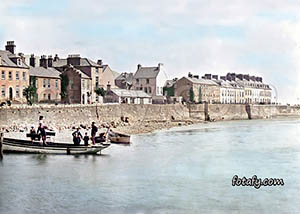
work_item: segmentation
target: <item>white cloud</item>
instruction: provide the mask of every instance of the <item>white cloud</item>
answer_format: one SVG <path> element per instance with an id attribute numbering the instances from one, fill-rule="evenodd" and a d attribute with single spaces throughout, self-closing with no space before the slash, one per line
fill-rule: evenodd
<path id="1" fill-rule="evenodd" d="M 300 64 L 300 18 L 298 14 L 300 7 L 300 2 L 292 0 L 281 1 L 261 0 L 235 0 L 231 1 L 223 0 L 165 0 L 161 1 L 133 0 L 124 1 L 116 0 L 87 0 L 83 2 L 78 0 L 66 0 L 65 2 L 68 6 L 59 13 L 47 14 L 42 13 L 24 15 L 20 14 L 11 15 L 9 8 L 20 7 L 30 4 L 37 4 L 36 0 L 2 0 L 0 6 L 0 37 L 4 46 L 5 40 L 15 40 L 19 51 L 28 53 L 45 54 L 59 54 L 65 56 L 71 53 L 80 53 L 93 59 L 103 58 L 107 62 L 117 71 L 135 71 L 137 64 L 151 65 L 163 62 L 170 78 L 185 75 L 189 72 L 202 74 L 209 73 L 225 74 L 232 71 L 246 73 L 250 73 L 263 76 L 265 81 L 277 86 L 280 99 L 285 102 L 295 102 L 300 95 L 300 78 L 299 74 Z M 214 32 L 202 35 L 202 30 L 208 26 L 214 31 L 214 26 L 221 26 L 225 29 L 237 28 L 242 31 L 241 38 L 227 37 Z M 115 33 L 106 27 L 114 28 L 116 24 L 121 29 Z M 111 36 L 101 34 L 109 30 L 113 32 Z M 92 33 L 80 34 L 94 28 Z M 153 36 L 147 35 L 148 31 L 153 33 Z M 104 23 L 103 30 L 99 33 L 102 27 Z M 54 2 L 44 4 L 56 4 Z"/>

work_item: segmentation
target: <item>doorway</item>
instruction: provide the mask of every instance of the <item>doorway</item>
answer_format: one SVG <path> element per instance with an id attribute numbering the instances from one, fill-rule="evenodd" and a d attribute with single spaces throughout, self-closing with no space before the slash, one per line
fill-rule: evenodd
<path id="1" fill-rule="evenodd" d="M 13 90 L 11 86 L 9 89 L 9 100 L 13 100 Z"/>

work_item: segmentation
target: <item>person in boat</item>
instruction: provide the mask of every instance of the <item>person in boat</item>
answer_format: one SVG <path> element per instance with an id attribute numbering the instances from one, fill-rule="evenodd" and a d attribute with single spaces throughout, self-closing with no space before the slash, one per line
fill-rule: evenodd
<path id="1" fill-rule="evenodd" d="M 39 118 L 39 125 L 40 123 L 43 127 L 44 125 L 44 123 L 43 118 L 45 117 L 41 116 Z"/>
<path id="2" fill-rule="evenodd" d="M 81 139 L 83 139 L 83 138 L 79 130 L 81 129 L 79 128 L 77 128 L 75 132 L 72 133 L 74 145 L 80 145 Z"/>
<path id="3" fill-rule="evenodd" d="M 43 146 L 47 145 L 46 140 L 46 126 L 42 124 L 44 123 L 39 123 L 39 125 L 38 129 L 37 134 L 40 134 L 41 137 L 43 142 Z"/>
<path id="4" fill-rule="evenodd" d="M 95 137 L 98 130 L 98 129 L 95 124 L 95 122 L 92 122 L 91 132 L 92 142 L 95 146 Z"/>
<path id="5" fill-rule="evenodd" d="M 89 141 L 89 137 L 87 132 L 86 131 L 84 138 L 83 138 L 85 146 L 88 146 Z"/>
<path id="6" fill-rule="evenodd" d="M 35 138 L 36 134 L 36 132 L 33 126 L 32 126 L 30 130 L 30 135 L 31 141 L 32 143 Z"/>

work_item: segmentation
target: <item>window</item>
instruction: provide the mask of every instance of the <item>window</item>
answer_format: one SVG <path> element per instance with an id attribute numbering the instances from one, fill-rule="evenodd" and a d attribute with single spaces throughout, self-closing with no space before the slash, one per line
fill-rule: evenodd
<path id="1" fill-rule="evenodd" d="M 136 79 L 136 83 L 138 84 L 139 83 L 139 79 Z"/>
<path id="2" fill-rule="evenodd" d="M 45 89 L 46 85 L 46 79 L 43 79 L 43 86 Z"/>
<path id="3" fill-rule="evenodd" d="M 73 89 L 74 88 L 74 84 L 72 80 L 70 80 L 70 88 Z"/>
<path id="4" fill-rule="evenodd" d="M 55 80 L 55 87 L 58 88 L 58 80 Z"/>
<path id="5" fill-rule="evenodd" d="M 1 79 L 4 80 L 5 80 L 5 71 L 2 71 L 1 74 Z"/>
<path id="6" fill-rule="evenodd" d="M 12 80 L 12 71 L 9 71 L 9 80 Z"/>
<path id="7" fill-rule="evenodd" d="M 48 79 L 48 88 L 50 88 L 50 79 Z"/>
<path id="8" fill-rule="evenodd" d="M 17 65 L 19 65 L 20 67 L 21 63 L 21 59 L 19 57 L 17 60 Z"/>
<path id="9" fill-rule="evenodd" d="M 145 93 L 148 93 L 148 90 L 146 86 L 144 89 Z"/>
<path id="10" fill-rule="evenodd" d="M 46 98 L 46 94 L 43 95 L 45 101 Z"/>
<path id="11" fill-rule="evenodd" d="M 20 97 L 20 95 L 19 86 L 17 84 L 16 89 L 16 97 Z"/>
<path id="12" fill-rule="evenodd" d="M 51 100 L 51 94 L 48 94 L 48 100 Z"/>
<path id="13" fill-rule="evenodd" d="M 1 89 L 1 93 L 2 97 L 5 97 L 5 85 L 2 85 Z"/>
<path id="14" fill-rule="evenodd" d="M 96 88 L 98 88 L 99 84 L 99 77 L 96 77 Z"/>
<path id="15" fill-rule="evenodd" d="M 26 81 L 26 72 L 23 72 L 23 80 Z"/>
<path id="16" fill-rule="evenodd" d="M 19 80 L 19 71 L 16 71 L 16 80 Z"/>
<path id="17" fill-rule="evenodd" d="M 151 83 L 150 82 L 149 79 L 146 79 L 147 84 Z"/>
<path id="18" fill-rule="evenodd" d="M 152 92 L 151 87 L 149 87 L 149 90 L 148 90 L 150 94 L 152 93 L 151 90 Z"/>

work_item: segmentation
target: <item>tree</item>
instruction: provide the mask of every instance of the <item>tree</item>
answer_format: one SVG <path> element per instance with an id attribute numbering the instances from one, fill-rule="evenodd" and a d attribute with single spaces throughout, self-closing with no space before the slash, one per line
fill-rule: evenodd
<path id="1" fill-rule="evenodd" d="M 30 85 L 23 90 L 23 95 L 24 95 L 26 99 L 28 104 L 30 104 L 30 105 L 36 101 L 37 95 L 36 93 L 37 91 L 36 87 L 34 85 Z"/>
<path id="2" fill-rule="evenodd" d="M 190 102 L 194 102 L 194 92 L 192 87 L 191 86 L 189 93 Z"/>
<path id="3" fill-rule="evenodd" d="M 102 96 L 102 98 L 105 94 L 105 90 L 102 88 L 97 88 L 96 90 L 95 88 L 95 92 L 98 96 Z"/>
<path id="4" fill-rule="evenodd" d="M 69 79 L 67 75 L 61 74 L 60 73 L 61 81 L 61 92 L 60 94 L 62 99 L 64 99 L 68 96 L 67 92 L 67 88 L 69 84 Z"/>
<path id="5" fill-rule="evenodd" d="M 201 87 L 199 87 L 199 103 L 202 103 L 202 94 Z"/>

